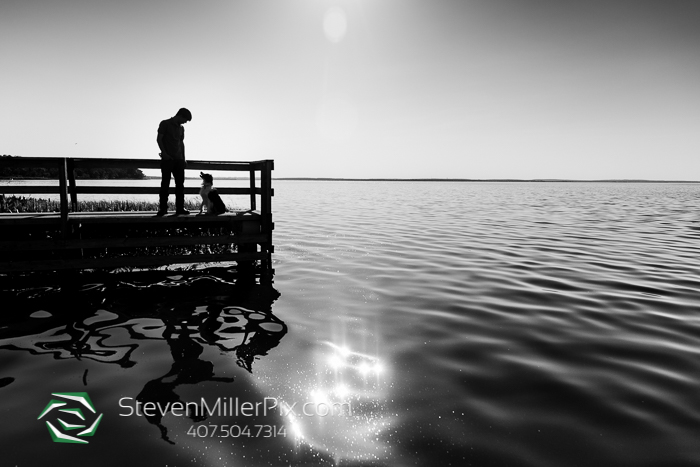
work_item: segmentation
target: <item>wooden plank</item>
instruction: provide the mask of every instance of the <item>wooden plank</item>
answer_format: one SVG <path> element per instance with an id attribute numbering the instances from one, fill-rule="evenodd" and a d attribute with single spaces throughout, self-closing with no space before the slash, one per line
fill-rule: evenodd
<path id="1" fill-rule="evenodd" d="M 166 256 L 123 257 L 115 258 L 49 260 L 5 262 L 0 262 L 0 272 L 46 271 L 72 269 L 109 269 L 123 267 L 140 267 L 157 266 L 173 264 L 196 264 L 201 263 L 253 261 L 265 259 L 265 253 L 230 253 L 215 255 L 188 255 Z"/>
<path id="2" fill-rule="evenodd" d="M 127 169 L 131 168 L 136 169 L 160 169 L 160 159 L 129 159 L 99 158 L 73 158 L 75 169 L 96 169 L 100 168 L 123 169 Z"/>
<path id="3" fill-rule="evenodd" d="M 82 185 L 77 185 L 77 192 L 81 194 L 159 194 L 161 187 L 142 187 L 106 186 Z M 250 195 L 250 188 L 245 187 L 217 187 L 217 191 L 222 195 Z M 189 187 L 185 186 L 185 193 L 190 195 L 199 194 L 200 187 Z M 175 186 L 169 186 L 169 194 L 175 194 Z"/>
<path id="4" fill-rule="evenodd" d="M 0 167 L 17 168 L 58 168 L 63 158 L 55 157 L 0 157 Z"/>
<path id="5" fill-rule="evenodd" d="M 0 213 L 0 227 L 7 227 L 19 225 L 35 225 L 39 226 L 46 225 L 53 225 L 60 224 L 60 213 L 56 212 L 49 213 Z"/>
<path id="6" fill-rule="evenodd" d="M 259 214 L 246 212 L 240 212 L 228 213 L 217 216 L 198 215 L 192 214 L 188 216 L 175 216 L 174 213 L 161 217 L 157 217 L 155 211 L 147 212 L 135 212 L 130 213 L 124 212 L 86 212 L 72 213 L 70 218 L 71 222 L 85 224 L 123 224 L 127 223 L 138 224 L 153 224 L 157 225 L 166 224 L 173 224 L 173 227 L 198 224 L 203 225 L 218 224 L 245 221 L 257 221 Z"/>
<path id="7" fill-rule="evenodd" d="M 75 168 L 115 168 L 160 169 L 161 159 L 128 159 L 106 158 L 72 158 Z M 260 161 L 215 161 L 187 160 L 187 169 L 194 170 L 241 171 L 260 170 L 267 162 L 266 160 Z M 20 167 L 44 168 L 59 167 L 62 158 L 54 157 L 0 157 L 0 167 L 22 168 Z"/>
<path id="8" fill-rule="evenodd" d="M 76 168 L 119 168 L 124 169 L 128 168 L 141 169 L 161 169 L 161 159 L 108 159 L 74 158 L 74 163 Z M 187 170 L 210 170 L 233 171 L 249 171 L 251 167 L 251 163 L 247 162 L 230 162 L 187 160 Z"/>
<path id="9" fill-rule="evenodd" d="M 260 160 L 258 161 L 250 161 L 249 164 L 251 165 L 251 169 L 258 171 L 263 171 L 268 164 L 268 163 L 272 161 L 273 160 Z M 274 164 L 271 168 L 271 170 L 274 170 Z"/>
<path id="10" fill-rule="evenodd" d="M 86 194 L 151 194 L 155 195 L 159 194 L 160 187 L 142 187 L 106 186 L 78 185 L 75 188 L 75 193 Z M 25 185 L 21 186 L 9 184 L 0 184 L 0 194 L 60 194 L 60 186 L 56 185 L 49 185 L 33 186 Z M 251 190 L 247 187 L 217 187 L 217 191 L 222 195 L 251 195 Z M 199 193 L 200 187 L 189 187 L 185 186 L 185 194 L 194 195 Z M 169 194 L 175 194 L 175 186 L 169 187 Z M 255 188 L 255 194 L 261 194 L 261 188 Z"/>
<path id="11" fill-rule="evenodd" d="M 170 211 L 169 215 L 157 219 L 164 221 L 181 219 L 183 220 L 192 219 L 196 219 L 203 222 L 210 221 L 214 222 L 233 217 L 244 217 L 254 219 L 261 217 L 259 211 L 238 210 L 236 211 L 231 211 L 215 216 L 192 214 L 178 217 L 174 216 L 174 211 Z M 132 218 L 137 217 L 152 218 L 156 215 L 156 211 L 83 211 L 70 214 L 72 218 L 79 219 L 90 217 L 123 217 Z"/>
<path id="12" fill-rule="evenodd" d="M 57 239 L 35 240 L 0 241 L 0 251 L 32 251 L 97 248 L 125 248 L 148 247 L 179 246 L 225 244 L 237 244 L 263 243 L 268 241 L 268 236 L 263 234 L 250 235 L 230 235 L 187 237 L 160 237 L 138 238 L 106 238 L 84 239 Z"/>
<path id="13" fill-rule="evenodd" d="M 197 215 L 183 216 L 173 216 L 174 212 L 164 217 L 156 217 L 156 211 L 138 211 L 120 212 L 87 212 L 69 213 L 68 223 L 79 223 L 122 224 L 126 223 L 143 224 L 173 224 L 190 225 L 197 224 L 206 225 L 211 224 L 232 223 L 244 221 L 258 221 L 260 217 L 259 212 L 241 211 L 236 211 L 216 216 Z M 55 212 L 51 213 L 0 213 L 0 228 L 4 227 L 36 225 L 36 227 L 60 224 L 60 213 Z"/>
<path id="14" fill-rule="evenodd" d="M 210 170 L 233 171 L 237 171 L 246 172 L 251 170 L 252 163 L 248 162 L 229 162 L 207 161 L 202 161 L 195 160 L 187 162 L 186 170 Z"/>
<path id="15" fill-rule="evenodd" d="M 193 219 L 202 222 L 218 222 L 232 218 L 246 218 L 246 220 L 254 220 L 260 217 L 259 211 L 230 211 L 226 213 L 215 216 L 193 214 L 188 216 L 174 216 L 174 211 L 170 211 L 169 215 L 154 220 L 170 221 Z M 79 219 L 94 217 L 110 217 L 119 218 L 124 217 L 130 219 L 139 218 L 150 219 L 155 217 L 157 211 L 87 211 L 83 212 L 75 212 L 69 214 L 70 218 Z M 39 220 L 43 218 L 60 219 L 60 214 L 57 210 L 56 212 L 30 212 L 8 213 L 0 213 L 0 224 L 15 219 L 20 219 Z"/>
<path id="16" fill-rule="evenodd" d="M 25 186 L 20 186 L 8 184 L 0 184 L 0 194 L 58 194 L 60 189 L 59 185 Z"/>

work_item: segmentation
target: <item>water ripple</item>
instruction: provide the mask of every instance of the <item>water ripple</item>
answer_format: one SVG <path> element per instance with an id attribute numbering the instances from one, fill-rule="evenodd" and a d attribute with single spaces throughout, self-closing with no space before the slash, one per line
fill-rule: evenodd
<path id="1" fill-rule="evenodd" d="M 434 448 L 442 464 L 562 466 L 578 465 L 692 465 L 700 456 L 693 434 L 700 423 L 700 333 L 697 306 L 700 296 L 700 230 L 695 223 L 697 187 L 689 184 L 443 183 L 313 183 L 287 182 L 276 185 L 277 254 L 283 295 L 327 296 L 326 306 L 308 309 L 302 321 L 323 334 L 325 323 L 342 317 L 373 324 L 393 366 L 392 406 L 398 417 L 391 437 L 397 466 L 407 461 L 429 463 Z M 299 215 L 298 205 L 315 205 L 313 217 Z M 287 313 L 294 327 L 294 310 Z"/>

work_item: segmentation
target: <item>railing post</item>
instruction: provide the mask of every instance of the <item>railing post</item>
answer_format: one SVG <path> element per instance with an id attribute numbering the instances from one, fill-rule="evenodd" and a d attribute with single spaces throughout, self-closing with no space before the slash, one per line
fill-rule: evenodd
<path id="1" fill-rule="evenodd" d="M 272 200 L 273 192 L 271 183 L 272 171 L 274 168 L 274 161 L 270 160 L 264 160 L 261 169 L 261 232 L 267 235 L 267 242 L 261 245 L 261 251 L 267 252 L 266 259 L 262 261 L 262 265 L 261 280 L 269 283 L 272 281 L 272 266 L 271 255 L 274 249 L 272 242 L 272 233 L 274 226 L 272 219 Z"/>
<path id="2" fill-rule="evenodd" d="M 256 196 L 255 189 L 256 191 L 255 175 L 256 171 L 253 167 L 249 172 L 250 176 L 250 188 L 251 192 L 250 197 L 250 210 L 254 212 L 257 208 L 256 201 Z"/>
<path id="3" fill-rule="evenodd" d="M 75 176 L 75 164 L 73 158 L 67 158 L 67 168 L 68 184 L 71 202 L 71 208 L 73 212 L 77 212 L 77 192 Z"/>
<path id="4" fill-rule="evenodd" d="M 271 208 L 272 197 L 271 176 L 271 172 L 273 169 L 273 161 L 269 160 L 265 160 L 262 164 L 261 171 L 261 213 L 263 217 L 263 221 L 269 223 L 271 222 L 272 207 Z"/>
<path id="5" fill-rule="evenodd" d="M 63 158 L 59 160 L 59 185 L 60 207 L 61 226 L 63 237 L 66 238 L 68 233 L 68 209 L 67 186 L 67 158 Z"/>

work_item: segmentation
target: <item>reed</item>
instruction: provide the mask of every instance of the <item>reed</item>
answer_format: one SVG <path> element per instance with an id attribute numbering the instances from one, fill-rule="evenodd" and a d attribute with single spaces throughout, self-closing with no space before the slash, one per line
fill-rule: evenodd
<path id="1" fill-rule="evenodd" d="M 159 207 L 158 203 L 153 201 L 123 200 L 107 200 L 85 201 L 80 200 L 77 205 L 77 212 L 125 212 L 148 211 L 157 211 Z M 20 213 L 27 212 L 60 212 L 60 202 L 56 200 L 28 197 L 6 196 L 0 194 L 0 212 Z M 199 199 L 191 197 L 185 197 L 185 209 L 199 211 Z M 170 201 L 168 205 L 169 210 L 175 210 L 174 202 Z M 235 206 L 227 205 L 227 209 L 232 210 L 236 210 Z"/>

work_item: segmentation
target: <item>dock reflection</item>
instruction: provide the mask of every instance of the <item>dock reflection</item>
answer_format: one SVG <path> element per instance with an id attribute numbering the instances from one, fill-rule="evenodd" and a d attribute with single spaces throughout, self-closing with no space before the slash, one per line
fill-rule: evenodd
<path id="1" fill-rule="evenodd" d="M 206 347 L 213 347 L 223 354 L 230 354 L 239 366 L 252 374 L 255 360 L 277 346 L 287 331 L 287 325 L 272 314 L 272 304 L 280 295 L 272 286 L 236 280 L 220 272 L 216 274 L 189 274 L 147 275 L 137 281 L 126 277 L 114 280 L 69 285 L 28 287 L 0 292 L 7 311 L 0 318 L 0 350 L 24 351 L 33 355 L 50 354 L 56 359 L 90 360 L 127 369 L 136 365 L 134 354 L 145 341 L 164 341 L 168 346 L 172 363 L 169 371 L 148 381 L 135 399 L 141 403 L 168 403 L 183 402 L 177 390 L 180 385 L 196 385 L 207 382 L 232 383 L 234 378 L 217 375 L 214 363 L 203 356 Z M 158 427 L 164 441 L 175 445 L 162 421 L 162 414 L 156 413 L 144 416 L 148 422 Z M 200 415 L 191 417 L 192 422 L 200 422 L 207 418 Z M 87 386 L 87 369 L 83 379 Z"/>
<path id="2" fill-rule="evenodd" d="M 138 280 L 127 280 L 123 277 L 108 281 L 58 286 L 40 286 L 0 291 L 0 297 L 6 311 L 0 318 L 0 349 L 25 350 L 33 354 L 52 354 L 57 359 L 75 358 L 92 360 L 128 368 L 135 364 L 131 356 L 141 340 L 165 340 L 171 347 L 174 360 L 178 360 L 177 354 L 191 355 L 193 346 L 211 345 L 235 355 L 240 366 L 251 372 L 254 360 L 276 346 L 287 331 L 287 325 L 272 314 L 272 304 L 280 295 L 273 287 L 223 277 L 219 274 L 167 275 L 148 274 Z"/>

